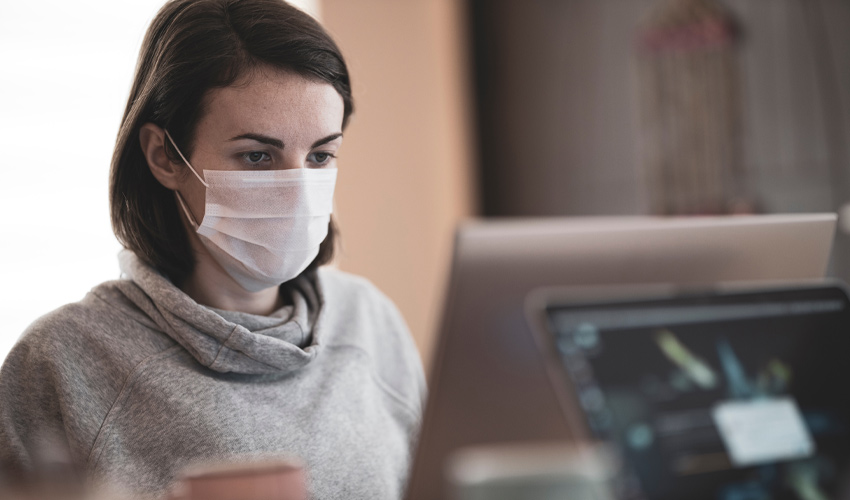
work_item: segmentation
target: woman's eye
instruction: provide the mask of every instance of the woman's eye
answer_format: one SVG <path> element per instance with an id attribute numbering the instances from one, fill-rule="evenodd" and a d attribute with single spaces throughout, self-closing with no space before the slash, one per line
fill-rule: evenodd
<path id="1" fill-rule="evenodd" d="M 334 158 L 333 154 L 325 152 L 317 152 L 312 154 L 312 162 L 316 164 L 321 165 L 327 164 L 330 160 Z"/>
<path id="2" fill-rule="evenodd" d="M 259 163 L 263 161 L 267 161 L 271 159 L 267 153 L 263 152 L 250 152 L 243 155 L 246 160 L 250 163 Z"/>

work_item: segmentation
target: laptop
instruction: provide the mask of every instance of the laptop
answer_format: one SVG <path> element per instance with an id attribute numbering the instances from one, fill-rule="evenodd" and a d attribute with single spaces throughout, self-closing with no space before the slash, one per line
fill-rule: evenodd
<path id="1" fill-rule="evenodd" d="M 663 291 L 649 286 L 640 293 L 617 291 L 616 297 L 587 299 L 588 290 L 534 292 L 529 300 L 529 309 L 564 416 L 576 438 L 613 444 L 622 458 L 623 474 L 618 484 L 618 498 L 662 500 L 682 499 L 743 500 L 847 498 L 850 481 L 850 400 L 844 392 L 843 373 L 850 347 L 850 301 L 839 283 L 729 291 Z"/>
<path id="2" fill-rule="evenodd" d="M 456 237 L 451 275 L 437 347 L 429 373 L 429 394 L 406 497 L 410 500 L 433 500 L 447 497 L 444 469 L 447 458 L 456 450 L 477 444 L 569 440 L 573 438 L 547 377 L 542 358 L 524 318 L 523 305 L 527 293 L 540 286 L 640 283 L 671 283 L 691 284 L 738 280 L 797 280 L 823 277 L 826 269 L 836 222 L 835 214 L 787 215 L 681 218 L 557 218 L 472 221 L 460 227 Z"/>

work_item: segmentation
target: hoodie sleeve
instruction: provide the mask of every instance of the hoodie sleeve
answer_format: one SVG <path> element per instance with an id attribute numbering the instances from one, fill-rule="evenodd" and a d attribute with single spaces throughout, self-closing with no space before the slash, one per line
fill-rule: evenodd
<path id="1" fill-rule="evenodd" d="M 31 471 L 42 466 L 54 468 L 62 462 L 85 468 L 93 444 L 126 376 L 126 370 L 110 369 L 110 362 L 121 357 L 112 355 L 97 339 L 109 318 L 103 310 L 71 304 L 41 317 L 30 326 L 7 357 L 0 369 L 0 466 L 19 472 Z"/>
<path id="2" fill-rule="evenodd" d="M 4 474 L 11 474 L 16 478 L 34 469 L 36 465 L 68 460 L 67 441 L 64 430 L 59 401 L 57 397 L 53 380 L 55 372 L 34 343 L 24 340 L 19 342 L 7 357 L 0 371 L 0 465 Z"/>

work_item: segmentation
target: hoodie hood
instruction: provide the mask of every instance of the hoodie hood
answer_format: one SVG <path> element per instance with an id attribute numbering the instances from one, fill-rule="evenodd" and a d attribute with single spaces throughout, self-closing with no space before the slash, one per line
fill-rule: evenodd
<path id="1" fill-rule="evenodd" d="M 200 305 L 131 251 L 123 250 L 119 255 L 120 268 L 125 279 L 114 281 L 104 285 L 123 295 L 139 308 L 158 328 L 181 345 L 201 364 L 215 371 L 248 374 L 284 374 L 303 368 L 315 358 L 320 349 L 318 327 L 321 320 L 322 299 L 316 273 L 305 273 L 286 284 L 282 292 L 291 295 L 287 305 L 267 317 L 217 309 Z"/>

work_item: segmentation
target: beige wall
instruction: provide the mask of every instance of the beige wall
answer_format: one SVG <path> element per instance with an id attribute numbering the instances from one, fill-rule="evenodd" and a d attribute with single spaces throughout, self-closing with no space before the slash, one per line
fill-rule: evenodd
<path id="1" fill-rule="evenodd" d="M 461 3 L 451 0 L 321 0 L 321 20 L 340 46 L 351 70 L 356 109 L 341 150 L 335 214 L 342 232 L 339 268 L 367 277 L 394 300 L 407 320 L 425 362 L 428 367 L 440 316 L 449 268 L 454 225 L 460 218 L 470 215 L 477 204 L 473 195 L 473 146 L 467 84 L 466 60 Z"/>

